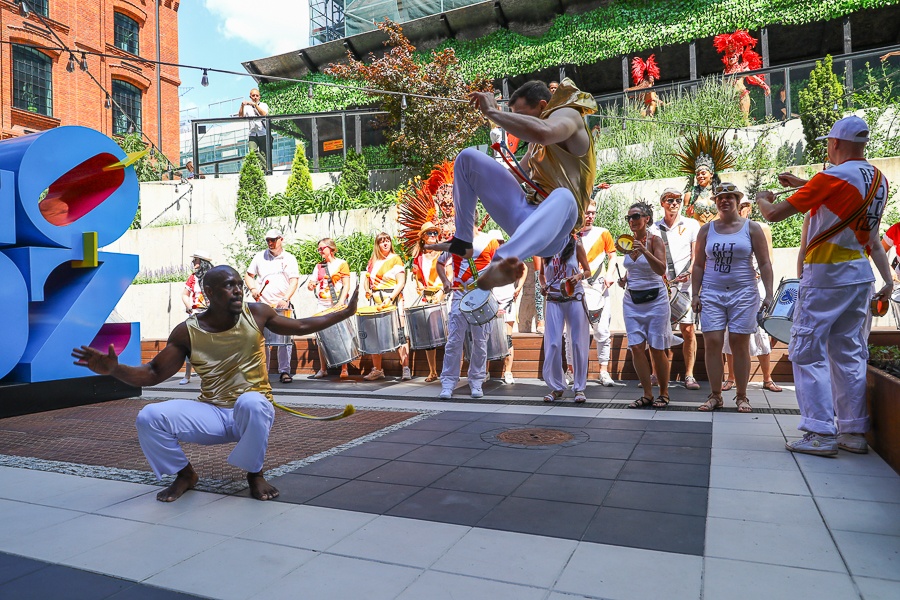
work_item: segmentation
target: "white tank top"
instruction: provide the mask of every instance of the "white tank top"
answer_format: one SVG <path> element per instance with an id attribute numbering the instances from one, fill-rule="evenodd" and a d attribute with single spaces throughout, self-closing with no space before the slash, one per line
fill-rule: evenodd
<path id="1" fill-rule="evenodd" d="M 630 290 L 642 290 L 662 288 L 664 284 L 662 276 L 654 272 L 645 257 L 639 254 L 637 260 L 631 259 L 631 252 L 624 256 L 623 265 L 627 271 L 627 285 Z M 648 235 L 646 239 L 646 243 L 649 252 L 649 244 L 650 236 Z"/>
<path id="2" fill-rule="evenodd" d="M 740 230 L 732 234 L 721 234 L 716 231 L 716 221 L 711 221 L 707 234 L 706 249 L 706 259 L 702 285 L 722 288 L 745 285 L 755 285 L 757 276 L 751 259 L 753 255 L 750 233 L 750 220 L 746 219 Z"/>

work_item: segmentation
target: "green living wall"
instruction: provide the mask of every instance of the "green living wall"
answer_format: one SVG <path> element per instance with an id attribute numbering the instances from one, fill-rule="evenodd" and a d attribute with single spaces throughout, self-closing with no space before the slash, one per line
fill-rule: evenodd
<path id="1" fill-rule="evenodd" d="M 471 79 L 478 74 L 494 78 L 530 73 L 561 64 L 582 65 L 659 46 L 684 43 L 741 28 L 753 30 L 772 24 L 792 25 L 836 19 L 861 10 L 900 4 L 900 0 L 619 0 L 580 15 L 558 15 L 549 30 L 540 37 L 530 38 L 502 28 L 476 40 L 449 40 L 436 49 L 453 47 L 460 62 L 459 67 L 466 78 Z M 308 85 L 288 82 L 261 85 L 262 96 L 275 114 L 297 114 L 338 110 L 372 103 L 367 94 L 336 88 L 316 87 L 313 99 L 308 98 Z M 354 85 L 322 74 L 313 74 L 306 79 Z"/>

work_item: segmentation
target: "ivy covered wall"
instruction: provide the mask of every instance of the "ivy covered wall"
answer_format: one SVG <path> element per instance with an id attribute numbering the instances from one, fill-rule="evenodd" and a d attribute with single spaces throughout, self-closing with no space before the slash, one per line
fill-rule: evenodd
<path id="1" fill-rule="evenodd" d="M 679 44 L 741 28 L 753 30 L 773 24 L 793 25 L 837 19 L 858 11 L 900 4 L 900 0 L 620 0 L 580 15 L 559 15 L 545 34 L 536 38 L 530 38 L 503 28 L 476 40 L 449 40 L 437 47 L 438 51 L 449 46 L 455 49 L 464 76 L 471 80 L 476 74 L 496 78 L 525 74 L 562 64 L 583 65 L 664 45 Z M 313 99 L 308 98 L 308 85 L 286 82 L 260 85 L 263 98 L 275 114 L 295 114 L 330 111 L 368 104 L 372 101 L 366 94 L 316 85 Z M 323 74 L 312 74 L 307 79 L 347 84 Z"/>

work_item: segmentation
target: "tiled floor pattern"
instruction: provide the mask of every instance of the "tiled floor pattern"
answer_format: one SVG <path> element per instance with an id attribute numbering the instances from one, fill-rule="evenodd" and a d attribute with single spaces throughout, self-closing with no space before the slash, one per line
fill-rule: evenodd
<path id="1" fill-rule="evenodd" d="M 286 502 L 387 515 L 701 556 L 703 552 L 712 431 L 711 422 L 540 416 L 456 411 L 433 416 L 273 480 Z M 516 448 L 498 443 L 495 437 L 502 432 L 526 427 L 550 429 L 577 434 L 572 444 Z"/>
<path id="2" fill-rule="evenodd" d="M 136 597 L 162 589 L 219 599 L 372 598 L 431 599 L 467 598 L 569 600 L 576 598 L 640 600 L 651 598 L 683 599 L 806 598 L 882 600 L 900 598 L 900 478 L 876 455 L 842 455 L 836 459 L 792 455 L 783 450 L 784 441 L 798 436 L 796 415 L 637 411 L 561 406 L 442 404 L 441 420 L 451 420 L 451 411 L 472 425 L 484 417 L 510 415 L 639 420 L 647 423 L 644 433 L 661 421 L 712 424 L 705 542 L 702 556 L 601 543 L 285 502 L 261 503 L 247 498 L 194 491 L 171 505 L 155 502 L 156 486 L 0 466 L 0 551 L 58 566 L 43 575 L 41 585 L 62 577 L 60 567 L 144 584 L 130 588 Z M 435 409 L 435 402 L 409 400 L 423 394 L 420 386 L 404 383 L 391 387 L 393 397 L 353 397 L 355 406 L 411 411 Z M 86 585 L 80 594 L 48 595 L 41 586 L 17 588 L 15 598 L 106 598 L 109 587 Z M 319 404 L 331 411 L 348 398 L 283 395 L 278 400 Z M 386 444 L 429 447 L 433 441 L 377 441 Z M 773 401 L 754 389 L 753 403 L 760 407 Z M 789 406 L 794 396 L 788 391 L 773 400 L 778 405 Z M 144 390 L 148 396 L 173 396 L 167 391 Z M 329 477 L 311 474 L 307 479 L 327 484 Z M 375 460 L 398 461 L 389 455 Z M 482 413 L 477 420 L 463 414 Z"/>
<path id="3" fill-rule="evenodd" d="M 109 469 L 110 478 L 118 478 L 117 470 L 134 471 L 146 474 L 144 479 L 131 479 L 150 483 L 155 481 L 138 443 L 134 422 L 141 408 L 157 398 L 123 400 L 0 419 L 0 456 L 21 457 L 81 465 L 93 465 Z M 267 471 L 305 458 L 402 422 L 420 413 L 414 412 L 360 410 L 350 419 L 333 422 L 320 422 L 297 418 L 277 409 L 264 467 Z M 245 474 L 226 462 L 233 445 L 204 446 L 196 444 L 184 444 L 185 452 L 203 478 L 207 490 L 222 487 L 227 490 L 242 488 Z M 336 410 L 313 407 L 303 411 L 316 416 L 333 414 Z M 98 475 L 98 470 L 91 470 L 92 475 Z M 233 481 L 238 486 L 228 486 Z"/>

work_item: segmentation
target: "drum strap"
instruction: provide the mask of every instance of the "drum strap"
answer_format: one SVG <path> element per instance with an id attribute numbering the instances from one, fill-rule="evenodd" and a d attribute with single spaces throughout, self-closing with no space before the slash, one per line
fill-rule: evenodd
<path id="1" fill-rule="evenodd" d="M 338 305 L 338 297 L 336 293 L 336 289 L 330 274 L 327 267 L 327 263 L 320 263 L 321 267 L 323 270 L 324 276 L 327 280 L 329 287 L 333 305 Z"/>
<path id="2" fill-rule="evenodd" d="M 678 276 L 685 273 L 691 266 L 692 259 L 689 259 L 682 271 L 677 276 L 675 273 L 675 269 L 667 237 L 667 229 L 661 227 L 659 228 L 666 250 L 667 270 L 669 281 L 673 281 Z"/>
<path id="3" fill-rule="evenodd" d="M 828 229 L 822 232 L 810 241 L 807 246 L 804 259 L 807 260 L 814 249 L 867 213 L 880 187 L 883 180 L 883 175 L 879 169 L 873 167 L 874 171 L 873 176 L 873 180 L 869 188 L 869 190 L 860 207 L 845 219 Z"/>

